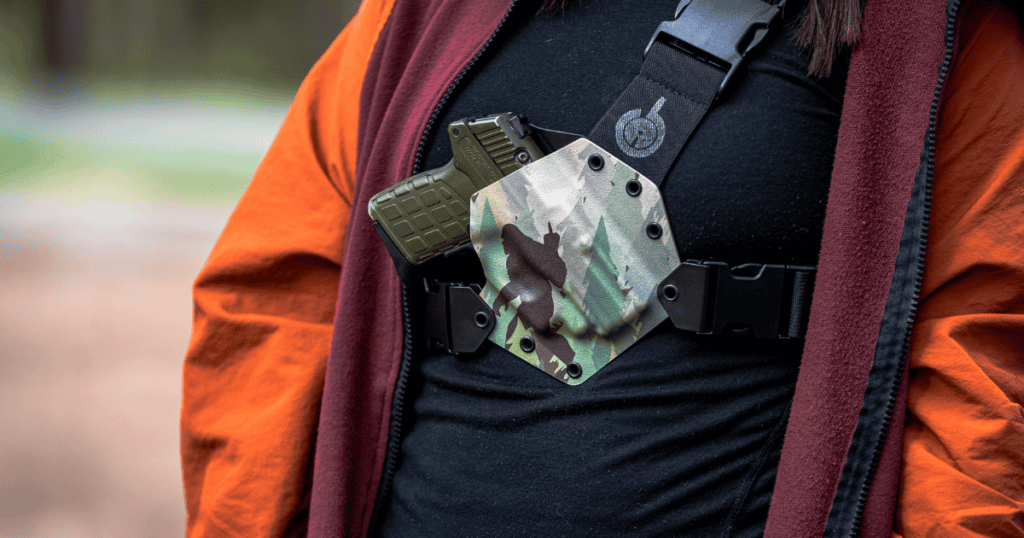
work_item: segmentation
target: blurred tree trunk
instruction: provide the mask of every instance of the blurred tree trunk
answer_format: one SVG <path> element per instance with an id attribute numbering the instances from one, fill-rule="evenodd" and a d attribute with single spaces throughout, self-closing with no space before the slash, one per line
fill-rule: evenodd
<path id="1" fill-rule="evenodd" d="M 42 22 L 43 26 L 43 43 L 45 68 L 52 73 L 63 73 L 83 66 L 86 58 L 88 31 L 88 24 L 92 0 L 43 0 Z"/>
<path id="2" fill-rule="evenodd" d="M 40 53 L 36 57 L 47 73 L 63 80 L 65 75 L 86 76 L 130 76 L 238 78 L 265 81 L 296 81 L 302 78 L 356 10 L 359 0 L 0 0 L 33 5 L 41 23 L 32 40 Z"/>

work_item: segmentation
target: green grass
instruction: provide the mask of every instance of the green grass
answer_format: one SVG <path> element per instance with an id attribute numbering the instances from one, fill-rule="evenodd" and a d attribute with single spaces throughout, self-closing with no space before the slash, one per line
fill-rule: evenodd
<path id="1" fill-rule="evenodd" d="M 227 149 L 203 146 L 201 142 L 189 142 L 187 130 L 179 129 L 161 141 L 159 126 L 137 141 L 129 135 L 97 136 L 89 132 L 89 121 L 52 128 L 23 122 L 0 130 L 0 194 L 17 193 L 61 197 L 111 198 L 121 202 L 153 204 L 204 204 L 218 206 L 232 206 L 241 195 L 260 161 L 263 149 L 251 145 Z M 81 100 L 71 106 L 94 110 L 114 110 L 108 122 L 136 120 L 132 115 L 146 114 L 155 106 L 184 102 L 185 117 L 163 115 L 159 121 L 170 126 L 214 115 L 218 121 L 241 122 L 224 136 L 246 136 L 250 125 L 273 127 L 295 88 L 270 87 L 238 82 L 125 80 L 105 81 L 92 78 L 84 88 Z M 0 105 L 18 117 L 20 109 L 30 115 L 34 88 L 11 77 L 0 77 Z M 62 116 L 52 115 L 42 119 L 49 122 Z M 4 123 L 4 111 L 0 109 L 0 123 Z"/>
<path id="2" fill-rule="evenodd" d="M 110 198 L 125 202 L 222 205 L 234 203 L 240 197 L 259 161 L 259 155 L 239 155 L 197 150 L 175 150 L 143 149 L 90 145 L 77 142 L 32 139 L 28 135 L 0 134 L 0 192 L 41 194 L 46 196 Z"/>
<path id="3" fill-rule="evenodd" d="M 25 174 L 44 165 L 47 152 L 40 143 L 34 142 L 27 137 L 21 136 L 16 133 L 10 133 L 5 136 L 0 133 L 0 178 L 4 178 L 0 184 L 3 188 L 18 187 L 24 180 Z"/>

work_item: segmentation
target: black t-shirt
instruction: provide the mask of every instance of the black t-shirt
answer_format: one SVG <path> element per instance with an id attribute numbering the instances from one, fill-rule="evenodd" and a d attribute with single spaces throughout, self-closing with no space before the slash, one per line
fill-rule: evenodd
<path id="1" fill-rule="evenodd" d="M 665 322 L 578 387 L 567 386 L 488 341 L 480 353 L 466 358 L 417 350 L 406 397 L 407 416 L 393 488 L 383 525 L 383 536 L 761 536 L 802 350 L 801 341 L 761 341 L 687 334 Z M 800 17 L 790 16 L 786 25 L 752 61 L 734 93 L 712 108 L 661 186 L 680 258 L 714 259 L 730 263 L 780 263 L 816 265 L 845 80 L 845 62 L 838 63 L 829 80 L 807 78 L 808 54 L 792 41 Z M 451 157 L 445 127 L 458 118 L 508 111 L 524 114 L 538 126 L 587 134 L 639 70 L 644 48 L 660 21 L 671 19 L 679 0 L 569 0 L 565 11 L 540 12 L 536 0 L 520 0 L 494 42 L 460 83 L 429 133 L 423 169 L 443 166 Z"/>

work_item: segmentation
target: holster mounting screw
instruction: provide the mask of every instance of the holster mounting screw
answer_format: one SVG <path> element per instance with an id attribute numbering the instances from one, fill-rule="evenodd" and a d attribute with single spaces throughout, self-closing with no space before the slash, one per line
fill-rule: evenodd
<path id="1" fill-rule="evenodd" d="M 633 197 L 639 196 L 642 190 L 642 184 L 638 180 L 634 178 L 627 181 L 625 185 L 626 190 L 627 194 Z"/>
<path id="2" fill-rule="evenodd" d="M 474 316 L 474 321 L 477 326 L 483 328 L 487 326 L 489 318 L 486 312 L 482 311 L 478 311 Z"/>

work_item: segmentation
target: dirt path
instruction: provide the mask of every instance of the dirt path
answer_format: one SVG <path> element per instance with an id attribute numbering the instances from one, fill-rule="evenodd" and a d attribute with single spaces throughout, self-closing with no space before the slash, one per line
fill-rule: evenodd
<path id="1" fill-rule="evenodd" d="M 0 192 L 0 371 L 0 533 L 1 538 L 20 536 L 115 537 L 181 537 L 185 526 L 178 457 L 178 423 L 181 361 L 188 341 L 191 310 L 189 287 L 227 216 L 227 210 L 169 209 L 13 196 Z"/>

